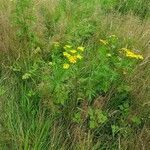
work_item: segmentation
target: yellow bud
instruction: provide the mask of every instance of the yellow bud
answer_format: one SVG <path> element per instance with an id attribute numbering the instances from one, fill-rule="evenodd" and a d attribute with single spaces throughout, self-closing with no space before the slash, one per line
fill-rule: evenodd
<path id="1" fill-rule="evenodd" d="M 77 51 L 75 50 L 70 50 L 70 52 L 74 54 L 75 53 L 77 53 Z"/>
<path id="2" fill-rule="evenodd" d="M 66 63 L 64 64 L 63 65 L 63 69 L 67 69 L 71 66 L 70 65 Z"/>
<path id="3" fill-rule="evenodd" d="M 76 49 L 79 50 L 83 52 L 85 48 L 81 46 Z"/>
<path id="4" fill-rule="evenodd" d="M 79 59 L 82 59 L 83 58 L 79 53 L 76 57 Z"/>
<path id="5" fill-rule="evenodd" d="M 63 55 L 68 58 L 68 57 L 72 56 L 68 53 L 66 52 L 63 52 Z"/>
<path id="6" fill-rule="evenodd" d="M 68 58 L 71 63 L 76 63 L 77 61 L 77 57 L 75 56 L 72 56 L 68 57 Z"/>

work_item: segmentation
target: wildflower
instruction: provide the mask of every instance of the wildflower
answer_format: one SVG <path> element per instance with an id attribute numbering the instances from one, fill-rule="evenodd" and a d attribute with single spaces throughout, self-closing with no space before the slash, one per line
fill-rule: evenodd
<path id="1" fill-rule="evenodd" d="M 74 54 L 74 53 L 78 53 L 76 52 L 78 51 L 74 50 L 69 51 Z"/>
<path id="2" fill-rule="evenodd" d="M 66 50 L 71 48 L 73 46 L 67 45 L 66 44 L 63 48 Z"/>
<path id="3" fill-rule="evenodd" d="M 138 54 L 137 54 L 126 48 L 122 48 L 122 49 L 125 53 L 126 57 L 135 58 L 135 59 L 139 59 L 143 60 L 144 58 L 142 55 Z"/>
<path id="4" fill-rule="evenodd" d="M 145 58 L 143 56 L 139 54 L 138 56 L 137 54 L 138 59 L 144 60 L 143 59 Z"/>
<path id="5" fill-rule="evenodd" d="M 73 46 L 67 45 L 64 46 L 67 48 L 71 48 Z"/>
<path id="6" fill-rule="evenodd" d="M 67 69 L 71 66 L 67 63 L 63 64 L 63 69 Z"/>
<path id="7" fill-rule="evenodd" d="M 100 39 L 100 42 L 105 45 L 109 44 L 108 43 L 108 41 Z"/>
<path id="8" fill-rule="evenodd" d="M 81 46 L 76 49 L 83 52 L 85 48 Z"/>
<path id="9" fill-rule="evenodd" d="M 83 57 L 79 54 L 78 53 L 76 57 L 79 59 L 82 59 Z"/>
<path id="10" fill-rule="evenodd" d="M 75 56 L 72 56 L 68 57 L 68 58 L 71 63 L 76 63 L 77 61 L 77 57 Z"/>
<path id="11" fill-rule="evenodd" d="M 63 52 L 63 55 L 68 58 L 68 57 L 72 56 L 68 53 L 66 52 Z"/>

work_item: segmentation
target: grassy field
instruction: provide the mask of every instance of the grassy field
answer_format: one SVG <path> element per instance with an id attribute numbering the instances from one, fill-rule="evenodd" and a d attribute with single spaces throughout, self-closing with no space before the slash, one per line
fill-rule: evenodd
<path id="1" fill-rule="evenodd" d="M 150 49 L 150 0 L 40 0 L 0 0 L 0 150 L 148 150 L 150 147 Z"/>

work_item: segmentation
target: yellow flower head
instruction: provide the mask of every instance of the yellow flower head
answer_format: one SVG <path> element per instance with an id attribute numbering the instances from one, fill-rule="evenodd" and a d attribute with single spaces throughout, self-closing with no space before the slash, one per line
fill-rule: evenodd
<path id="1" fill-rule="evenodd" d="M 143 60 L 144 58 L 142 55 L 138 54 L 137 54 L 126 48 L 122 48 L 122 49 L 125 53 L 126 57 L 135 58 L 135 59 L 139 59 Z"/>
<path id="2" fill-rule="evenodd" d="M 63 64 L 63 69 L 67 69 L 71 66 L 67 63 Z"/>
<path id="3" fill-rule="evenodd" d="M 69 58 L 68 56 L 69 62 L 74 63 L 78 62 L 77 61 L 77 57 L 75 56 L 70 56 Z"/>
<path id="4" fill-rule="evenodd" d="M 66 44 L 63 48 L 66 50 L 71 48 L 73 46 L 67 45 Z"/>
<path id="5" fill-rule="evenodd" d="M 81 46 L 80 46 L 76 49 L 83 52 L 85 48 Z"/>
<path id="6" fill-rule="evenodd" d="M 75 53 L 77 53 L 77 51 L 75 50 L 70 50 L 70 52 L 74 54 Z"/>
<path id="7" fill-rule="evenodd" d="M 138 56 L 137 54 L 137 58 L 143 60 L 145 58 L 143 56 L 139 54 Z"/>
<path id="8" fill-rule="evenodd" d="M 63 55 L 68 58 L 68 57 L 72 56 L 68 53 L 66 52 L 63 52 Z"/>
<path id="9" fill-rule="evenodd" d="M 108 41 L 100 39 L 100 42 L 105 45 L 109 44 L 108 43 Z"/>
<path id="10" fill-rule="evenodd" d="M 79 54 L 78 53 L 76 57 L 79 59 L 82 59 L 83 57 Z"/>

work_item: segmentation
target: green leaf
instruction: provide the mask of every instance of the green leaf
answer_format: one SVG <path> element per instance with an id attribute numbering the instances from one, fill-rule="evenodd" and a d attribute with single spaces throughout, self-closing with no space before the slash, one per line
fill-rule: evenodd
<path id="1" fill-rule="evenodd" d="M 106 115 L 104 115 L 102 111 L 99 111 L 97 114 L 98 119 L 98 123 L 102 123 L 102 124 L 106 122 L 108 119 Z"/>
<path id="2" fill-rule="evenodd" d="M 82 113 L 78 112 L 74 115 L 73 120 L 75 122 L 80 123 L 81 121 L 81 114 Z"/>
<path id="3" fill-rule="evenodd" d="M 117 134 L 120 130 L 121 128 L 119 126 L 115 125 L 111 125 L 111 127 L 113 135 Z"/>
<path id="4" fill-rule="evenodd" d="M 141 119 L 139 117 L 135 116 L 131 118 L 132 122 L 136 124 L 136 125 L 140 125 L 141 123 Z"/>
<path id="5" fill-rule="evenodd" d="M 96 128 L 97 127 L 97 123 L 93 120 L 89 120 L 91 121 L 89 123 L 91 124 L 88 126 L 92 129 Z"/>

